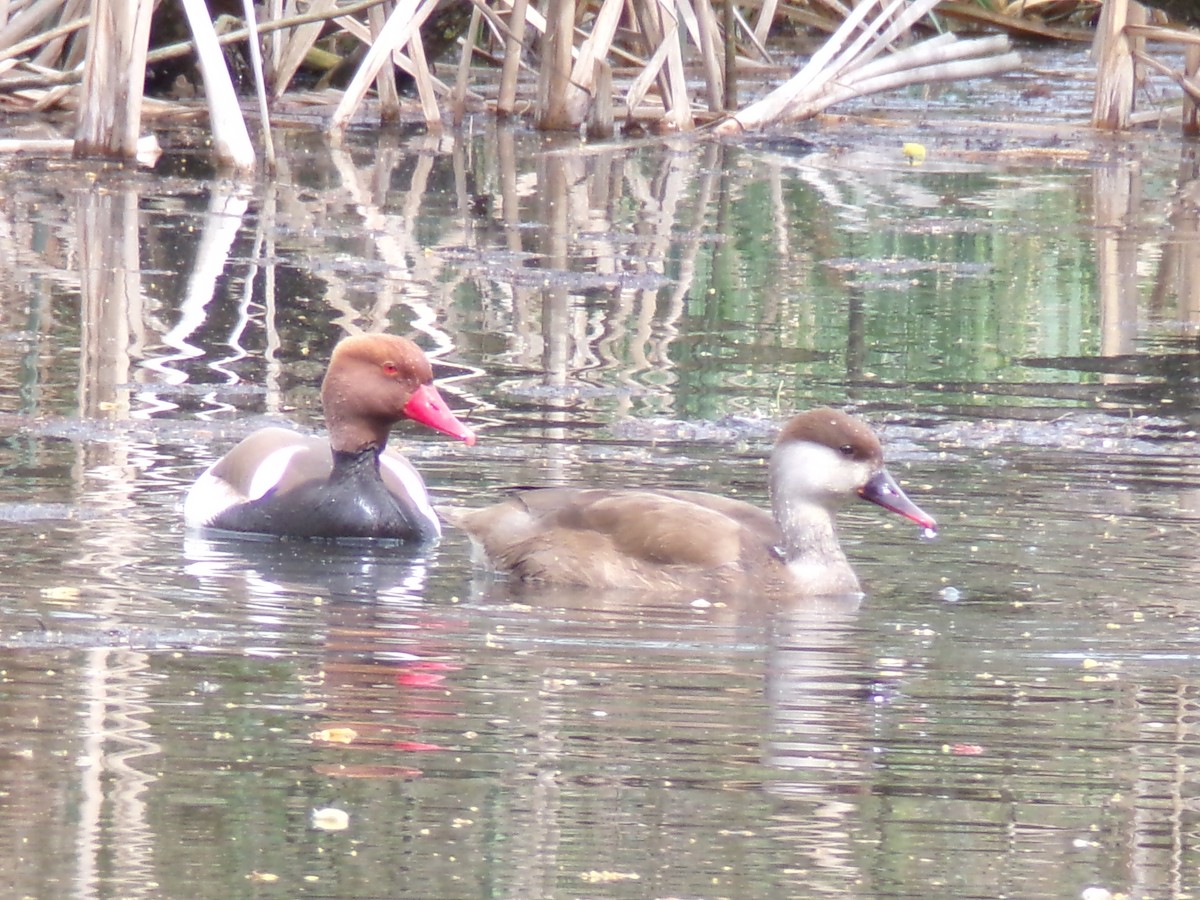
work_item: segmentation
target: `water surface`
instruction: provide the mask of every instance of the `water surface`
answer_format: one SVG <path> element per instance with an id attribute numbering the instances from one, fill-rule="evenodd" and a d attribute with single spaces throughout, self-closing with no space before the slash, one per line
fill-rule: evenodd
<path id="1" fill-rule="evenodd" d="M 170 153 L 156 172 L 46 160 L 6 160 L 0 171 L 0 378 L 0 674 L 3 885 L 10 896 L 369 897 L 1071 897 L 1094 887 L 1133 897 L 1186 897 L 1197 889 L 1195 741 L 1200 509 L 1196 159 L 1169 134 L 1105 145 L 945 128 L 923 167 L 906 165 L 896 128 L 826 126 L 792 137 L 730 144 L 656 141 L 599 148 L 477 124 L 461 135 L 360 135 L 340 151 L 308 133 L 282 134 L 282 169 L 273 181 L 244 189 L 211 179 L 188 151 Z M 198 472 L 253 426 L 283 419 L 319 428 L 317 391 L 325 359 L 342 333 L 383 328 L 415 337 L 435 358 L 444 392 L 481 433 L 474 449 L 402 425 L 397 433 L 442 502 L 482 504 L 511 484 L 590 483 L 703 487 L 765 503 L 764 460 L 775 426 L 792 411 L 825 402 L 857 411 L 879 426 L 894 474 L 944 528 L 936 540 L 864 503 L 842 516 L 843 540 L 869 591 L 860 602 L 632 596 L 512 588 L 473 576 L 461 536 L 413 550 L 210 540 L 183 533 L 180 497 Z"/>

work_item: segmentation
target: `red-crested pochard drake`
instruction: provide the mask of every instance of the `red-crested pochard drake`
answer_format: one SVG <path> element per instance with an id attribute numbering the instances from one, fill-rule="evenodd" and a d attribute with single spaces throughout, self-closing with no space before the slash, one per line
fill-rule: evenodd
<path id="1" fill-rule="evenodd" d="M 478 562 L 524 580 L 598 588 L 653 590 L 750 591 L 811 596 L 858 593 L 861 586 L 838 541 L 833 513 L 855 495 L 906 517 L 932 533 L 937 523 L 907 497 L 884 466 L 882 446 L 868 425 L 841 412 L 822 407 L 795 416 L 780 432 L 769 462 L 773 515 L 741 501 L 694 491 L 551 488 L 523 490 L 504 502 L 481 509 L 438 508 L 439 515 L 470 534 Z"/>
<path id="2" fill-rule="evenodd" d="M 475 434 L 453 415 L 432 383 L 432 368 L 424 352 L 410 340 L 384 333 L 345 337 L 335 348 L 320 390 L 328 438 L 305 435 L 282 427 L 266 427 L 249 435 L 203 473 L 185 498 L 184 515 L 187 526 L 258 535 L 306 538 L 381 538 L 406 541 L 427 541 L 441 534 L 421 475 L 400 453 L 386 448 L 391 426 L 406 417 L 472 444 Z"/>

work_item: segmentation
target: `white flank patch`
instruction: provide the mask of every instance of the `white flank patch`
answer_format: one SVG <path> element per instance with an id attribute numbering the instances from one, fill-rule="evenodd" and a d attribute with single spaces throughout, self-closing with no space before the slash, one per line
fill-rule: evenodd
<path id="1" fill-rule="evenodd" d="M 279 450 L 268 455 L 254 471 L 247 493 L 243 493 L 228 481 L 213 474 L 214 464 L 201 475 L 189 490 L 184 500 L 184 520 L 187 527 L 206 527 L 220 514 L 231 507 L 261 498 L 280 482 L 288 465 L 296 453 L 300 452 L 305 448 L 298 445 Z"/>
<path id="2" fill-rule="evenodd" d="M 189 490 L 184 500 L 184 520 L 186 526 L 195 528 L 204 527 L 226 509 L 243 501 L 245 499 L 225 481 L 212 475 L 210 470 L 204 472 Z"/>
<path id="3" fill-rule="evenodd" d="M 441 536 L 440 522 L 434 511 L 427 491 L 423 481 L 418 473 L 408 465 L 391 458 L 386 453 L 380 456 L 381 466 L 387 469 L 401 484 L 404 490 L 413 501 L 422 514 L 433 526 L 436 536 Z"/>
<path id="4" fill-rule="evenodd" d="M 281 482 L 285 473 L 293 458 L 299 453 L 305 450 L 304 446 L 299 444 L 282 448 L 271 453 L 263 459 L 255 469 L 244 501 L 252 501 L 260 499 Z"/>

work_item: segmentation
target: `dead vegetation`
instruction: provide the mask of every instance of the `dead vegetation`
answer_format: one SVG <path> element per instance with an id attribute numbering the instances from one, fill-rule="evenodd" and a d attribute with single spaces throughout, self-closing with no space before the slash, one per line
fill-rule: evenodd
<path id="1" fill-rule="evenodd" d="M 271 159 L 268 121 L 281 108 L 310 108 L 337 142 L 374 92 L 373 112 L 385 122 L 416 111 L 432 130 L 475 111 L 528 116 L 542 129 L 583 131 L 600 138 L 623 126 L 679 132 L 706 126 L 733 133 L 807 118 L 849 98 L 925 82 L 992 76 L 1021 64 L 1008 40 L 1083 41 L 1102 35 L 1095 123 L 1110 128 L 1129 124 L 1121 104 L 1133 95 L 1137 67 L 1164 69 L 1191 95 L 1199 93 L 1187 72 L 1174 72 L 1143 50 L 1146 38 L 1178 40 L 1179 30 L 1146 32 L 1137 5 L 1126 0 L 993 0 L 985 5 L 951 0 L 867 0 L 854 7 L 837 0 L 752 0 L 714 4 L 711 0 L 557 0 L 536 4 L 523 0 L 308 0 L 271 0 L 257 8 L 245 0 L 118 0 L 0 0 L 0 108 L 11 113 L 68 109 L 76 115 L 75 136 L 63 145 L 77 154 L 132 156 L 147 149 L 141 134 L 144 116 L 196 118 L 198 95 L 206 100 L 217 159 L 230 169 L 248 171 Z M 749 104 L 739 105 L 740 85 L 748 79 L 777 86 Z M 813 51 L 797 72 L 787 64 L 805 42 Z M 1162 0 L 1174 15 L 1191 15 L 1185 0 Z M 256 147 L 245 113 L 255 108 L 260 126 Z M 401 99 L 404 89 L 415 95 L 416 103 Z"/>

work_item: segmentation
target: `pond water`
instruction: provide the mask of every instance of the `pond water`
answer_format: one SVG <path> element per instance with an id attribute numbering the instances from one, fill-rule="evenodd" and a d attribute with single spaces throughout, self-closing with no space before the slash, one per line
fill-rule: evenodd
<path id="1" fill-rule="evenodd" d="M 1103 897 L 1186 897 L 1200 888 L 1197 674 L 1200 670 L 1200 184 L 1195 153 L 1167 131 L 1112 142 L 1017 130 L 829 123 L 791 135 L 729 143 L 656 140 L 600 147 L 477 122 L 458 135 L 358 134 L 340 150 L 308 131 L 283 133 L 279 174 L 247 188 L 212 179 L 198 153 L 174 147 L 154 171 L 64 161 L 7 159 L 0 164 L 0 533 L 1 889 L 10 897 Z M 775 426 L 792 411 L 825 402 L 856 411 L 879 427 L 894 475 L 943 526 L 938 539 L 862 503 L 841 517 L 843 541 L 868 590 L 862 601 L 771 603 L 749 595 L 691 604 L 654 596 L 511 589 L 474 578 L 461 535 L 415 550 L 209 540 L 183 532 L 181 496 L 197 473 L 255 425 L 284 418 L 318 428 L 317 386 L 333 343 L 348 330 L 410 334 L 435 357 L 442 391 L 481 434 L 474 448 L 403 425 L 396 435 L 442 502 L 479 505 L 516 483 L 694 486 L 765 502 L 764 460 Z M 909 166 L 899 148 L 907 139 L 927 142 L 927 162 Z"/>

